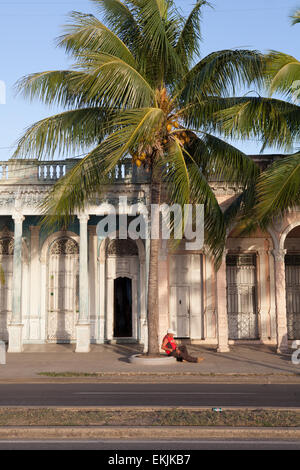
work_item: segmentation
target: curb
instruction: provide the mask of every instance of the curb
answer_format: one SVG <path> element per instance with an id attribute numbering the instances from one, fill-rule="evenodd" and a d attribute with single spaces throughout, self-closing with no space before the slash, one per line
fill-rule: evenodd
<path id="1" fill-rule="evenodd" d="M 142 354 L 136 354 L 129 357 L 129 362 L 133 364 L 145 365 L 150 366 L 156 366 L 169 365 L 172 363 L 176 362 L 176 358 L 172 356 L 171 357 L 167 356 L 162 356 L 158 358 L 149 358 L 145 357 L 144 358 Z"/>
<path id="2" fill-rule="evenodd" d="M 186 427 L 150 427 L 104 427 L 32 427 L 28 428 L 20 427 L 0 427 L 0 439 L 5 440 L 17 439 L 38 440 L 76 439 L 81 440 L 96 439 L 101 441 L 109 439 L 136 440 L 174 440 L 217 439 L 233 440 L 234 439 L 258 439 L 260 440 L 275 439 L 299 441 L 300 437 L 300 428 L 237 428 L 203 428 L 190 426 Z"/>
<path id="3" fill-rule="evenodd" d="M 153 374 L 146 376 L 126 376 L 128 377 L 118 376 L 88 377 L 45 377 L 41 378 L 37 377 L 27 378 L 4 378 L 0 379 L 0 384 L 70 384 L 77 384 L 81 383 L 92 384 L 109 383 L 114 384 L 133 383 L 169 383 L 170 379 L 174 383 L 205 384 L 266 384 L 275 385 L 277 384 L 296 385 L 300 384 L 300 377 L 254 377 L 235 377 L 225 376 L 219 377 L 177 376 L 167 375 L 163 377 Z"/>

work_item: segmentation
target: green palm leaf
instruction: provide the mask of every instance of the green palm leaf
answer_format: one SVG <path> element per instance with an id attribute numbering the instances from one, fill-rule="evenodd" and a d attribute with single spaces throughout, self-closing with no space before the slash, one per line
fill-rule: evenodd
<path id="1" fill-rule="evenodd" d="M 268 227 L 273 221 L 277 217 L 285 214 L 287 210 L 299 206 L 300 198 L 300 154 L 296 153 L 272 164 L 266 171 L 262 173 L 257 184 L 258 202 L 255 208 L 257 216 L 263 226 Z"/>
<path id="2" fill-rule="evenodd" d="M 242 98 L 239 103 L 232 107 L 218 112 L 217 116 L 222 125 L 223 132 L 229 137 L 248 139 L 254 138 L 263 142 L 263 149 L 267 146 L 272 146 L 290 151 L 293 146 L 294 142 L 299 136 L 299 128 L 296 124 L 300 118 L 300 108 L 296 105 L 280 100 L 257 97 Z"/>
<path id="3" fill-rule="evenodd" d="M 62 156 L 73 155 L 80 152 L 85 153 L 92 145 L 96 145 L 114 128 L 113 123 L 113 118 L 114 114 L 109 110 L 98 108 L 83 108 L 81 109 L 68 111 L 42 120 L 31 126 L 18 142 L 16 150 L 14 154 L 14 158 L 21 157 L 29 157 L 33 155 L 39 155 L 39 158 L 53 158 L 55 154 Z"/>
<path id="4" fill-rule="evenodd" d="M 294 95 L 295 99 L 299 93 L 299 82 L 296 88 L 295 87 L 296 82 L 300 80 L 300 62 L 292 56 L 276 51 L 271 51 L 266 58 L 266 76 L 270 83 L 269 82 L 270 94 L 277 92 L 281 93 L 285 96 L 290 97 Z M 296 95 L 297 89 L 298 93 Z"/>
<path id="5" fill-rule="evenodd" d="M 202 7 L 205 5 L 210 5 L 207 1 L 203 0 L 198 0 L 185 22 L 176 45 L 176 50 L 179 56 L 182 57 L 182 62 L 188 67 L 192 62 L 195 56 L 200 56 L 200 43 L 202 39 L 201 32 L 201 27 Z"/>
<path id="6" fill-rule="evenodd" d="M 300 10 L 297 10 L 292 17 L 292 24 L 294 25 L 300 22 Z"/>
<path id="7" fill-rule="evenodd" d="M 236 87 L 245 86 L 249 86 L 255 82 L 261 85 L 264 67 L 264 62 L 261 54 L 256 51 L 240 50 L 225 50 L 212 53 L 209 55 L 192 68 L 184 78 L 183 83 L 178 86 L 182 89 L 179 99 L 186 103 L 192 103 L 196 99 L 211 96 L 227 96 L 235 92 Z"/>
<path id="8" fill-rule="evenodd" d="M 84 51 L 99 52 L 112 55 L 119 58 L 129 64 L 135 67 L 136 63 L 135 59 L 131 52 L 124 42 L 112 31 L 92 15 L 88 15 L 77 12 L 72 12 L 71 17 L 75 22 L 71 25 L 65 26 L 66 33 L 58 39 L 58 45 L 65 48 L 67 52 L 70 52 L 76 56 L 79 52 Z"/>

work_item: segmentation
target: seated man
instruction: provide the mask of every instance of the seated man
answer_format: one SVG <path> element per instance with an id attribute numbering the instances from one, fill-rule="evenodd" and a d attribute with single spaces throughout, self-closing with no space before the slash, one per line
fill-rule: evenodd
<path id="1" fill-rule="evenodd" d="M 176 357 L 177 361 L 183 362 L 181 361 L 194 362 L 201 362 L 204 358 L 200 357 L 196 358 L 189 355 L 186 346 L 182 345 L 178 347 L 174 339 L 174 334 L 176 333 L 172 330 L 168 328 L 167 334 L 163 339 L 162 345 L 161 347 L 169 356 L 173 356 Z"/>

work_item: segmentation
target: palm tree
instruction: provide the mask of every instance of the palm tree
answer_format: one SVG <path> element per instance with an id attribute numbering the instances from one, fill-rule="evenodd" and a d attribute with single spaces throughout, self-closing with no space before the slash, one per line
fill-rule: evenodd
<path id="1" fill-rule="evenodd" d="M 65 157 L 75 152 L 88 152 L 86 156 L 54 186 L 44 204 L 47 225 L 59 222 L 68 225 L 75 210 L 80 211 L 95 193 L 100 193 L 104 184 L 109 181 L 109 174 L 119 161 L 131 157 L 133 165 L 144 166 L 149 172 L 151 183 L 151 204 L 163 202 L 162 184 L 167 188 L 167 200 L 179 204 L 196 203 L 205 205 L 205 240 L 217 265 L 223 252 L 226 229 L 224 215 L 208 182 L 211 176 L 238 183 L 245 189 L 256 180 L 258 168 L 245 154 L 214 135 L 221 127 L 214 119 L 214 111 L 220 108 L 222 100 L 235 93 L 235 86 L 247 86 L 263 78 L 263 58 L 257 51 L 239 50 L 220 50 L 200 59 L 200 28 L 202 7 L 209 3 L 199 0 L 185 19 L 177 9 L 173 0 L 91 0 L 99 7 L 104 23 L 92 15 L 75 12 L 71 14 L 72 23 L 66 27 L 65 33 L 57 42 L 76 60 L 72 70 L 48 71 L 27 76 L 18 82 L 18 89 L 29 99 L 37 98 L 48 105 L 61 105 L 67 110 L 39 122 L 30 127 L 19 141 L 15 156 L 24 157 L 35 155 L 40 159 L 58 154 Z M 148 308 L 149 354 L 159 354 L 158 327 L 157 280 L 159 240 L 151 240 L 148 294 Z"/>
<path id="2" fill-rule="evenodd" d="M 285 157 L 275 162 L 266 170 L 259 175 L 257 182 L 250 187 L 239 196 L 225 213 L 225 217 L 228 221 L 239 216 L 241 228 L 249 232 L 256 229 L 258 225 L 265 230 L 277 218 L 285 215 L 287 211 L 299 205 L 300 197 L 300 152 L 291 153 L 300 138 L 300 108 L 299 104 L 300 90 L 300 63 L 295 57 L 276 51 L 271 51 L 265 56 L 264 89 L 270 93 L 267 97 L 258 96 L 232 100 L 224 100 L 217 113 L 225 135 L 241 139 L 255 138 L 262 141 L 262 151 L 267 147 L 274 147 L 287 153 Z M 292 16 L 292 24 L 300 23 L 300 9 Z M 273 98 L 274 93 L 278 95 L 283 99 Z"/>

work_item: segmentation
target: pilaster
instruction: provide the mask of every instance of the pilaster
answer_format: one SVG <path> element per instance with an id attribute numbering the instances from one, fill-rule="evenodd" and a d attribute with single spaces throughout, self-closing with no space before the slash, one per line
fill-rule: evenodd
<path id="1" fill-rule="evenodd" d="M 22 312 L 21 300 L 22 294 L 22 238 L 23 222 L 26 218 L 21 214 L 17 213 L 13 215 L 14 225 L 14 244 L 13 267 L 12 294 L 12 313 L 11 322 L 8 326 L 9 340 L 8 352 L 22 352 L 23 348 L 23 333 Z"/>
<path id="2" fill-rule="evenodd" d="M 80 263 L 79 286 L 79 312 L 78 321 L 76 327 L 76 352 L 90 352 L 90 332 L 89 309 L 89 293 L 88 270 L 88 233 L 87 226 L 89 218 L 88 214 L 80 214 L 78 217 L 80 224 Z"/>
<path id="3" fill-rule="evenodd" d="M 29 335 L 30 341 L 41 341 L 41 326 L 40 322 L 41 318 L 41 311 L 40 307 L 41 299 L 40 295 L 41 291 L 41 269 L 39 255 L 39 242 L 40 226 L 30 226 L 31 237 L 30 242 L 30 307 L 29 316 L 30 320 L 29 331 Z"/>
<path id="4" fill-rule="evenodd" d="M 286 250 L 282 249 L 273 250 L 273 254 L 275 262 L 275 289 L 276 307 L 277 329 L 277 353 L 286 353 L 288 350 L 287 318 L 286 313 L 286 290 L 285 267 L 285 260 Z"/>
<path id="5" fill-rule="evenodd" d="M 227 296 L 226 273 L 226 259 L 227 249 L 223 255 L 221 265 L 216 275 L 216 283 L 217 305 L 217 326 L 218 346 L 217 351 L 222 353 L 225 352 L 229 352 L 228 339 L 228 328 L 227 305 Z"/>

